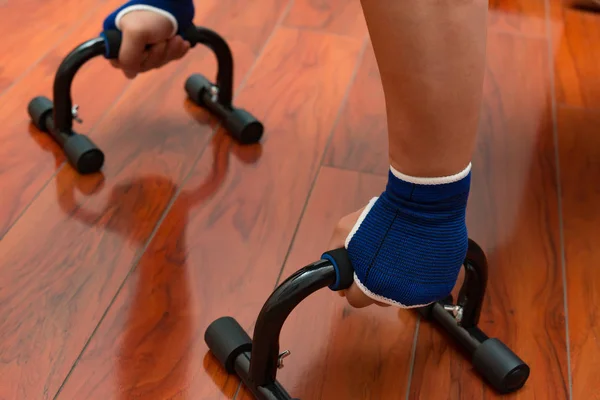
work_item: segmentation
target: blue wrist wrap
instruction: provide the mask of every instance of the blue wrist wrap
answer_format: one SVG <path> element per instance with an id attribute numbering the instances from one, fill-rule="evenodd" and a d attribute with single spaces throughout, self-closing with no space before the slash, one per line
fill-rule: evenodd
<path id="1" fill-rule="evenodd" d="M 451 293 L 465 258 L 468 245 L 468 235 L 466 225 L 466 209 L 470 186 L 470 164 L 465 170 L 454 176 L 442 178 L 414 178 L 405 176 L 391 168 L 386 188 L 379 198 L 374 198 L 364 210 L 346 241 L 348 255 L 355 272 L 355 282 L 363 292 L 375 300 L 405 308 L 423 306 L 442 299 Z"/>
<path id="2" fill-rule="evenodd" d="M 167 16 L 170 14 L 171 19 L 178 24 L 174 34 L 182 35 L 192 24 L 195 12 L 193 0 L 131 0 L 110 14 L 105 20 L 103 26 L 104 31 L 111 30 L 119 30 L 117 24 L 120 17 L 129 11 L 146 9 L 147 10 L 152 10 L 163 13 Z"/>

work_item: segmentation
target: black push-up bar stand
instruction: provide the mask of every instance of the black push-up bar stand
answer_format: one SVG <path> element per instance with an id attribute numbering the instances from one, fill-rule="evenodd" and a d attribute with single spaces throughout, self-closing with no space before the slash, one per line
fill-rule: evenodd
<path id="1" fill-rule="evenodd" d="M 49 134 L 61 146 L 69 161 L 80 174 L 97 173 L 104 164 L 104 153 L 86 136 L 73 131 L 73 120 L 80 121 L 77 113 L 78 107 L 72 105 L 71 86 L 77 72 L 85 63 L 95 57 L 103 55 L 106 59 L 118 59 L 121 42 L 121 31 L 106 31 L 99 37 L 85 42 L 74 49 L 63 61 L 59 67 L 55 76 L 53 91 L 54 104 L 50 99 L 40 96 L 31 100 L 28 107 L 28 112 L 33 123 L 38 129 Z M 197 105 L 206 109 L 218 118 L 220 122 L 232 137 L 243 144 L 256 143 L 260 141 L 264 129 L 262 124 L 253 116 L 243 109 L 234 107 L 232 103 L 233 93 L 233 59 L 231 51 L 226 41 L 214 31 L 201 27 L 191 26 L 183 36 L 193 47 L 200 43 L 208 47 L 215 53 L 218 64 L 217 80 L 214 84 L 202 75 L 196 74 L 189 77 L 185 83 L 185 89 L 190 99 Z"/>
<path id="2" fill-rule="evenodd" d="M 279 285 L 267 300 L 259 313 L 252 340 L 235 319 L 228 317 L 217 318 L 205 331 L 205 340 L 210 350 L 228 374 L 236 374 L 257 400 L 294 400 L 276 379 L 277 369 L 281 367 L 283 358 L 288 352 L 280 353 L 279 338 L 281 330 L 288 316 L 297 305 L 315 291 L 327 287 L 333 290 L 341 290 L 349 288 L 353 281 L 353 270 L 345 250 L 341 248 L 326 253 L 326 257 L 299 270 Z M 465 277 L 456 302 L 452 303 L 452 297 L 416 310 L 424 317 L 439 324 L 469 357 L 475 369 L 493 389 L 502 394 L 512 393 L 523 387 L 530 374 L 529 366 L 498 339 L 488 337 L 477 327 L 487 284 L 487 262 L 484 252 L 474 241 L 469 240 L 468 254 L 464 262 Z"/>

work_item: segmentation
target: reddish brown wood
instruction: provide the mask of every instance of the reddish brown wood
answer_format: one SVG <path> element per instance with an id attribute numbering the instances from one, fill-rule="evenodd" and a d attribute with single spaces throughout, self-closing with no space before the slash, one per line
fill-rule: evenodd
<path id="1" fill-rule="evenodd" d="M 385 101 L 378 68 L 371 43 L 369 41 L 360 66 L 355 82 L 352 87 L 346 104 L 338 122 L 324 162 L 327 165 L 348 169 L 385 175 L 389 168 L 387 125 L 385 114 Z"/>
<path id="2" fill-rule="evenodd" d="M 235 315 L 246 329 L 250 327 L 264 301 L 274 286 L 317 171 L 326 144 L 358 59 L 362 41 L 339 36 L 286 28 L 277 30 L 237 100 L 238 104 L 249 109 L 264 121 L 267 128 L 263 148 L 242 149 L 224 139 L 213 144 L 214 148 L 203 155 L 185 187 L 134 270 L 64 386 L 59 399 L 103 399 L 114 397 L 171 398 L 177 396 L 198 399 L 230 398 L 238 387 L 237 379 L 226 376 L 207 353 L 202 334 L 211 321 L 225 314 Z M 229 146 L 236 155 L 226 162 Z"/>
<path id="3" fill-rule="evenodd" d="M 0 367 L 0 398 L 15 399 L 44 399 L 53 397 L 135 262 L 144 251 L 145 245 L 184 177 L 188 175 L 211 137 L 211 126 L 199 123 L 209 119 L 206 114 L 187 104 L 183 83 L 191 73 L 201 72 L 213 76 L 216 63 L 208 49 L 199 49 L 190 53 L 183 61 L 169 65 L 162 70 L 139 76 L 112 109 L 106 106 L 107 115 L 94 131 L 94 138 L 107 154 L 104 188 L 87 200 L 78 193 L 73 194 L 74 187 L 80 184 L 91 187 L 100 185 L 100 177 L 76 177 L 72 168 L 62 168 L 57 179 L 44 189 L 25 214 L 2 240 L 0 247 L 0 301 L 7 307 L 0 325 L 2 363 Z M 239 81 L 249 70 L 268 35 L 259 38 L 253 30 L 254 20 L 244 24 L 228 25 L 226 14 L 218 19 L 209 13 L 201 16 L 208 26 L 219 29 L 227 38 L 232 30 L 235 34 L 231 44 L 236 56 L 236 76 Z M 264 2 L 269 12 L 263 12 L 263 23 L 273 25 L 283 11 L 285 0 L 275 4 L 271 0 Z M 244 40 L 243 31 L 250 32 Z M 246 3 L 249 8 L 257 5 Z"/>
<path id="4" fill-rule="evenodd" d="M 205 0 L 198 2 L 196 22 L 223 32 L 235 52 L 237 85 L 243 85 L 239 104 L 257 114 L 266 124 L 264 146 L 239 147 L 223 131 L 212 137 L 213 118 L 187 102 L 181 85 L 190 73 L 214 74 L 215 64 L 208 50 L 195 50 L 181 62 L 128 82 L 103 59 L 87 64 L 74 82 L 74 98 L 85 122 L 76 129 L 91 136 L 107 153 L 106 177 L 78 177 L 68 165 L 56 172 L 65 159 L 51 140 L 28 125 L 27 102 L 38 94 L 50 95 L 56 66 L 74 46 L 98 34 L 104 16 L 123 1 L 0 2 L 0 66 L 0 142 L 0 301 L 4 313 L 0 323 L 0 399 L 50 399 L 64 383 L 58 399 L 251 399 L 235 377 L 226 376 L 206 349 L 202 336 L 209 322 L 222 315 L 235 315 L 250 332 L 257 313 L 281 274 L 281 279 L 319 256 L 338 218 L 358 208 L 384 187 L 387 168 L 387 139 L 381 83 L 370 44 L 360 59 L 365 29 L 358 1 L 280 0 Z M 597 399 L 594 372 L 598 370 L 598 280 L 596 175 L 599 77 L 598 16 L 563 8 L 562 0 L 552 0 L 547 25 L 543 0 L 505 0 L 490 2 L 488 62 L 481 129 L 476 153 L 468 219 L 470 235 L 484 247 L 490 262 L 490 282 L 481 328 L 506 342 L 533 367 L 526 389 L 508 398 L 567 400 L 569 388 L 554 148 L 552 130 L 550 63 L 554 62 L 555 94 L 559 104 L 558 126 L 564 232 L 573 399 Z M 281 345 L 293 352 L 279 376 L 290 392 L 303 399 L 405 399 L 447 399 L 496 398 L 446 338 L 426 322 L 420 322 L 412 382 L 408 385 L 416 318 L 413 313 L 375 307 L 353 311 L 334 293 L 324 290 L 306 300 L 285 325 Z M 261 50 L 280 18 L 284 27 L 276 30 L 264 55 Z M 355 66 L 359 73 L 344 102 Z M 323 168 L 319 163 L 332 134 Z"/>
<path id="5" fill-rule="evenodd" d="M 560 1 L 556 0 L 553 4 L 554 15 L 562 17 L 561 29 L 555 29 L 554 41 L 556 49 L 554 63 L 556 74 L 555 82 L 556 86 L 556 92 L 559 103 L 575 106 L 581 106 L 591 108 L 600 108 L 600 45 L 600 14 L 591 13 L 567 7 L 561 7 Z"/>
<path id="6" fill-rule="evenodd" d="M 546 27 L 545 2 L 542 0 L 489 0 L 489 12 L 488 23 L 490 30 L 529 36 L 535 36 L 543 38 L 546 36 Z"/>
<path id="7" fill-rule="evenodd" d="M 363 38 L 367 34 L 367 30 L 361 7 L 360 0 L 297 0 L 293 2 L 292 9 L 285 19 L 283 24 L 286 26 L 319 30 L 324 32 L 335 33 L 356 38 Z"/>
<path id="8" fill-rule="evenodd" d="M 597 372 L 600 368 L 600 319 L 598 313 L 600 306 L 600 271 L 597 267 L 600 262 L 600 252 L 598 251 L 600 214 L 598 203 L 600 196 L 597 183 L 600 175 L 600 138 L 597 134 L 597 128 L 600 122 L 600 112 L 561 108 L 558 115 L 558 122 L 564 225 L 564 229 L 569 315 L 569 331 L 571 363 L 574 399 L 598 399 Z"/>
<path id="9" fill-rule="evenodd" d="M 6 1 L 0 1 L 0 61 L 0 96 L 4 94 L 5 90 L 24 76 L 27 71 L 41 59 L 52 51 L 67 36 L 92 23 L 98 32 L 102 29 L 101 20 L 97 22 L 93 21 L 93 14 L 99 12 L 102 16 L 102 11 L 110 1 L 86 0 Z M 113 0 L 112 6 L 116 5 Z"/>
<path id="10" fill-rule="evenodd" d="M 499 337 L 531 366 L 532 374 L 525 388 L 509 398 L 533 399 L 540 398 L 567 399 L 569 391 L 558 217 L 556 182 L 555 149 L 553 145 L 548 66 L 547 45 L 544 40 L 523 38 L 512 35 L 491 33 L 489 37 L 488 59 L 482 120 L 474 162 L 473 183 L 468 213 L 469 233 L 486 251 L 490 267 L 488 289 L 480 327 L 492 337 Z M 410 399 L 443 398 L 447 399 L 496 398 L 494 392 L 482 382 L 463 358 L 443 335 L 427 323 L 421 322 Z M 525 74 L 520 71 L 536 71 L 536 74 Z"/>
<path id="11" fill-rule="evenodd" d="M 0 97 L 0 141 L 2 145 L 2 156 L 0 162 L 0 239 L 31 202 L 56 171 L 56 167 L 64 160 L 62 153 L 49 136 L 36 130 L 30 123 L 27 108 L 29 101 L 33 98 L 41 95 L 52 98 L 53 81 L 57 69 L 65 56 L 80 43 L 97 36 L 101 30 L 103 18 L 112 10 L 122 4 L 122 0 L 111 0 L 102 4 L 86 1 L 82 2 L 89 9 L 93 3 L 96 11 L 89 17 L 82 9 L 78 18 L 83 18 L 83 23 L 67 20 L 57 19 L 57 10 L 69 9 L 73 5 L 77 11 L 76 2 L 52 2 L 52 7 L 40 5 L 41 12 L 45 12 L 50 26 L 54 26 L 52 21 L 59 21 L 72 32 L 69 36 L 59 35 L 54 42 L 47 36 L 32 42 L 22 37 L 23 43 L 31 43 L 29 51 L 20 53 L 24 57 L 14 57 L 14 51 L 10 51 L 16 61 L 33 63 L 28 58 L 30 53 L 37 53 L 40 58 L 46 51 L 48 54 Z M 82 68 L 75 79 L 72 90 L 74 103 L 80 105 L 80 114 L 84 124 L 75 124 L 74 129 L 82 133 L 89 133 L 92 138 L 96 138 L 93 128 L 124 90 L 128 84 L 122 75 L 104 60 L 93 60 Z M 41 3 L 24 1 L 22 12 L 25 16 L 28 10 L 37 15 L 30 7 Z M 65 18 L 74 17 L 70 11 L 65 11 Z M 19 70 L 23 72 L 26 68 L 18 65 Z M 20 38 L 20 30 L 16 29 L 16 35 Z M 46 26 L 40 22 L 35 26 Z M 7 45 L 3 39 L 1 47 Z M 13 36 L 8 35 L 9 43 Z M 7 18 L 3 14 L 0 20 Z"/>

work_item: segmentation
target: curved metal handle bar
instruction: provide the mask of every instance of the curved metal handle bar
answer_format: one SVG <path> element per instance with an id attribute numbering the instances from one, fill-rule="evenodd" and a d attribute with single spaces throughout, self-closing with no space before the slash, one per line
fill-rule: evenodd
<path id="1" fill-rule="evenodd" d="M 107 51 L 107 42 L 102 36 L 82 43 L 67 55 L 59 67 L 55 76 L 53 91 L 54 113 L 53 117 L 55 129 L 59 132 L 71 133 L 73 124 L 71 88 L 74 78 L 79 69 L 88 61 L 98 56 L 105 56 Z M 233 85 L 233 59 L 230 48 L 225 40 L 215 32 L 205 28 L 192 26 L 184 35 L 193 47 L 197 44 L 202 44 L 211 49 L 215 55 L 218 63 L 218 69 L 216 83 L 219 89 L 218 102 L 225 107 L 231 108 Z"/>
<path id="2" fill-rule="evenodd" d="M 279 356 L 279 336 L 286 319 L 295 307 L 307 297 L 318 290 L 332 285 L 336 280 L 336 269 L 329 260 L 320 260 L 301 269 L 285 280 L 271 295 L 263 306 L 257 319 L 254 331 L 250 361 L 250 378 L 255 385 L 262 386 L 273 384 L 276 380 L 277 367 Z"/>
<path id="3" fill-rule="evenodd" d="M 463 308 L 463 316 L 460 325 L 465 328 L 470 328 L 474 327 L 478 324 L 486 290 L 488 275 L 488 267 L 486 255 L 479 245 L 469 238 L 468 250 L 464 265 L 465 269 L 464 281 L 458 295 L 457 304 Z"/>
<path id="4" fill-rule="evenodd" d="M 252 353 L 250 359 L 250 379 L 258 386 L 268 385 L 276 381 L 276 375 L 279 356 L 279 336 L 286 319 L 295 307 L 308 296 L 318 290 L 330 286 L 336 281 L 337 272 L 333 264 L 327 260 L 319 260 L 299 270 L 279 285 L 267 300 L 261 310 L 256 322 L 253 337 Z M 465 260 L 465 280 L 461 288 L 458 302 L 463 308 L 463 317 L 461 326 L 465 331 L 458 329 L 463 336 L 468 336 L 467 330 L 480 339 L 484 338 L 476 327 L 478 322 L 485 293 L 487 278 L 487 262 L 484 252 L 473 240 L 469 239 L 468 253 Z M 440 321 L 456 325 L 456 321 L 438 302 L 431 306 Z M 476 340 L 469 337 L 467 342 Z"/>

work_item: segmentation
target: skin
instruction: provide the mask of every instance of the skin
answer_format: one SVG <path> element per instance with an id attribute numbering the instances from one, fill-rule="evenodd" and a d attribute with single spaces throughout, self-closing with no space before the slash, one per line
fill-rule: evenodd
<path id="1" fill-rule="evenodd" d="M 173 28 L 171 22 L 163 16 L 150 11 L 135 11 L 125 15 L 120 22 L 123 38 L 118 60 L 110 60 L 113 66 L 122 70 L 127 78 L 132 79 L 141 73 L 160 68 L 169 63 L 183 58 L 190 49 L 190 43 L 178 36 L 170 38 Z M 144 47 L 149 44 L 153 45 L 147 52 Z"/>
<path id="2" fill-rule="evenodd" d="M 474 150 L 481 103 L 485 64 L 488 0 L 425 0 L 413 1 L 391 0 L 362 0 L 361 2 L 381 76 L 386 105 L 388 129 L 389 161 L 392 166 L 405 174 L 420 177 L 438 177 L 456 174 L 466 168 L 470 161 Z M 178 37 L 170 38 L 172 27 L 166 17 L 146 11 L 137 11 L 127 14 L 121 21 L 123 40 L 119 60 L 112 65 L 123 70 L 127 78 L 134 78 L 137 74 L 161 67 L 184 56 L 190 48 L 188 43 Z M 341 247 L 361 213 L 361 209 L 342 218 L 336 226 L 328 248 Z M 355 284 L 341 293 L 352 307 L 361 308 L 374 304 L 384 306 L 368 298 Z M 155 44 L 150 51 L 144 51 L 146 44 Z"/>

